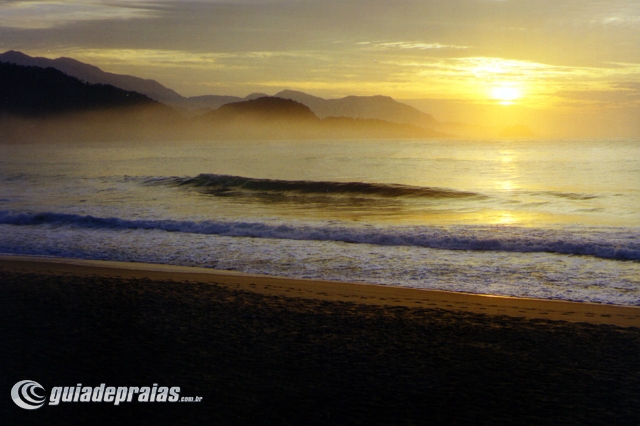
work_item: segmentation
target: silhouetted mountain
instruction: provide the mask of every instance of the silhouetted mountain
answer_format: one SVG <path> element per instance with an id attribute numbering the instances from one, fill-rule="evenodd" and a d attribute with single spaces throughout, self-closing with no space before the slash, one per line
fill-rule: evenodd
<path id="1" fill-rule="evenodd" d="M 313 138 L 315 130 L 314 126 L 319 120 L 309 108 L 295 101 L 269 97 L 258 98 L 224 105 L 219 108 L 193 120 L 194 124 L 200 131 L 199 138 L 228 139 L 303 139 Z"/>
<path id="2" fill-rule="evenodd" d="M 165 87 L 156 81 L 127 75 L 116 74 L 103 71 L 97 67 L 69 58 L 50 59 L 41 57 L 31 57 L 20 52 L 14 51 L 9 51 L 0 55 L 0 62 L 12 63 L 25 66 L 34 66 L 44 68 L 50 67 L 59 70 L 68 75 L 79 79 L 88 83 L 97 84 L 108 84 L 125 90 L 138 92 L 160 102 L 167 104 L 179 104 L 186 99 L 174 91 Z"/>
<path id="3" fill-rule="evenodd" d="M 205 128 L 214 136 L 232 138 L 266 138 L 270 139 L 287 138 L 307 139 L 312 138 L 411 138 L 446 137 L 447 135 L 411 125 L 387 122 L 381 120 L 340 117 L 318 118 L 309 107 L 293 100 L 274 97 L 261 97 L 256 99 L 224 105 L 218 109 L 201 117 L 198 122 L 211 127 Z"/>
<path id="4" fill-rule="evenodd" d="M 59 141 L 89 141 L 171 139 L 179 137 L 187 122 L 172 109 L 141 94 L 120 89 L 110 85 L 90 84 L 65 74 L 56 69 L 17 65 L 9 63 L 0 63 L 0 138 L 0 142 Z"/>
<path id="5" fill-rule="evenodd" d="M 300 102 L 310 107 L 313 112 L 321 118 L 332 117 L 345 117 L 375 119 L 398 123 L 404 123 L 429 128 L 438 123 L 435 118 L 412 107 L 398 102 L 387 96 L 349 96 L 338 99 L 326 99 L 291 90 L 286 90 L 276 94 L 275 96 Z"/>
<path id="6" fill-rule="evenodd" d="M 210 120 L 239 121 L 266 121 L 270 122 L 279 121 L 317 121 L 318 117 L 306 106 L 298 102 L 286 99 L 275 97 L 260 97 L 255 99 L 223 105 L 218 109 L 206 115 L 205 118 Z"/>
<path id="7" fill-rule="evenodd" d="M 18 65 L 46 68 L 50 67 L 59 70 L 68 75 L 93 84 L 108 84 L 125 90 L 138 92 L 167 105 L 187 109 L 216 109 L 225 104 L 269 96 L 261 93 L 254 93 L 244 98 L 232 96 L 209 95 L 189 97 L 185 97 L 155 81 L 150 79 L 144 79 L 133 76 L 106 72 L 95 66 L 72 59 L 63 57 L 55 59 L 50 59 L 42 57 L 32 57 L 20 52 L 11 50 L 0 54 L 0 62 L 11 63 Z"/>
<path id="8" fill-rule="evenodd" d="M 78 79 L 67 75 L 53 68 L 44 68 L 28 66 L 21 66 L 9 63 L 0 63 L 0 79 L 3 83 L 0 87 L 0 112 L 4 115 L 17 115 L 25 117 L 35 117 L 63 113 L 126 107 L 157 106 L 161 105 L 146 96 L 135 92 L 125 91 L 110 85 L 95 85 L 82 82 Z"/>

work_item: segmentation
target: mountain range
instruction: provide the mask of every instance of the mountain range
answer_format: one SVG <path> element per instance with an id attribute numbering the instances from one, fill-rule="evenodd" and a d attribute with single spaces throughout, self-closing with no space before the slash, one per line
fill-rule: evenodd
<path id="1" fill-rule="evenodd" d="M 394 123 L 381 120 L 346 117 L 336 118 L 320 118 L 307 106 L 290 99 L 252 94 L 249 100 L 227 103 L 216 109 L 191 117 L 185 117 L 166 105 L 137 92 L 124 90 L 109 84 L 91 84 L 51 67 L 25 66 L 7 62 L 0 63 L 0 140 L 21 142 L 44 140 L 50 141 L 95 140 L 205 140 L 243 138 L 261 139 L 366 138 L 415 138 L 446 137 L 447 135 L 408 124 Z"/>
<path id="2" fill-rule="evenodd" d="M 185 136 L 184 129 L 188 128 L 188 120 L 173 109 L 142 94 L 125 90 L 106 84 L 91 84 L 67 75 L 57 69 L 17 65 L 0 61 L 0 142 L 19 143 L 34 141 L 61 142 L 79 141 L 148 140 L 171 139 L 176 140 Z"/>
<path id="3" fill-rule="evenodd" d="M 239 133 L 244 137 L 261 138 L 278 138 L 284 135 L 298 139 L 321 138 L 413 138 L 451 137 L 450 135 L 405 123 L 395 123 L 378 119 L 343 117 L 319 117 L 306 105 L 291 99 L 262 96 L 251 99 L 224 105 L 215 110 L 191 120 L 205 126 L 212 125 L 219 132 L 223 132 L 222 137 L 233 137 Z"/>
<path id="4" fill-rule="evenodd" d="M 146 95 L 150 98 L 168 105 L 173 105 L 180 102 L 185 98 L 174 91 L 164 86 L 156 81 L 127 75 L 116 74 L 103 71 L 97 67 L 69 58 L 63 57 L 55 59 L 51 59 L 40 57 L 31 57 L 21 52 L 15 51 L 8 51 L 0 55 L 0 62 L 12 63 L 18 65 L 45 68 L 51 67 L 60 71 L 70 76 L 75 77 L 82 81 L 93 84 L 108 84 L 121 89 L 135 92 Z"/>
<path id="5" fill-rule="evenodd" d="M 0 114 L 5 115 L 10 114 L 27 117 L 45 117 L 50 115 L 116 108 L 146 107 L 167 108 L 143 94 L 123 90 L 107 84 L 92 84 L 83 82 L 76 78 L 71 78 L 62 72 L 52 68 L 42 68 L 34 66 L 22 66 L 4 62 L 0 62 L 0 74 L 3 83 L 0 87 Z"/>
<path id="6" fill-rule="evenodd" d="M 253 93 L 244 98 L 233 96 L 210 95 L 185 97 L 154 80 L 140 78 L 133 76 L 104 72 L 100 68 L 69 58 L 50 59 L 41 57 L 32 57 L 14 50 L 0 54 L 0 62 L 7 62 L 25 66 L 52 67 L 88 83 L 112 85 L 119 88 L 144 94 L 150 98 L 183 111 L 187 115 L 193 115 L 218 108 L 223 105 L 269 96 L 263 93 Z M 386 96 L 349 96 L 338 99 L 327 99 L 292 90 L 284 90 L 272 96 L 293 100 L 308 106 L 319 118 L 334 117 L 344 117 L 381 120 L 395 123 L 410 124 L 428 129 L 466 136 L 486 132 L 482 127 L 456 123 L 439 122 L 432 116 Z"/>

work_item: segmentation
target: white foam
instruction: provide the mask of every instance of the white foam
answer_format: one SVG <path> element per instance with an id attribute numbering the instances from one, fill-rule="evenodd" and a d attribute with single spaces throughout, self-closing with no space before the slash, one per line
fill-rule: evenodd
<path id="1" fill-rule="evenodd" d="M 451 251 L 412 246 L 387 246 L 326 241 L 234 237 L 149 230 L 128 230 L 124 232 L 118 229 L 0 225 L 0 252 L 91 259 L 207 267 L 258 274 L 369 283 L 523 297 L 546 298 L 640 306 L 640 262 L 623 262 L 584 256 L 569 256 L 560 254 L 487 251 Z"/>
<path id="2" fill-rule="evenodd" d="M 130 220 L 118 218 L 107 218 L 50 212 L 32 213 L 0 211 L 0 224 L 19 225 L 62 225 L 80 228 L 126 230 L 139 229 L 198 234 L 295 240 L 350 242 L 383 246 L 412 246 L 448 250 L 491 251 L 528 253 L 539 252 L 592 256 L 600 258 L 623 260 L 640 260 L 640 228 L 590 228 L 586 227 L 557 229 L 541 229 L 505 226 L 453 226 L 449 227 L 419 226 L 365 226 L 330 223 L 307 223 L 293 222 L 276 224 L 263 222 L 226 221 Z"/>

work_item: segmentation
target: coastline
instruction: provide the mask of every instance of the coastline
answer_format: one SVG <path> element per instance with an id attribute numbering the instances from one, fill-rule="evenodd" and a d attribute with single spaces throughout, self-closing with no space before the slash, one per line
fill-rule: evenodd
<path id="1" fill-rule="evenodd" d="M 181 282 L 215 283 L 239 290 L 244 290 L 266 295 L 332 301 L 340 301 L 379 306 L 397 306 L 438 309 L 520 318 L 616 325 L 622 327 L 640 327 L 640 307 L 557 300 L 524 298 L 397 287 L 381 285 L 279 277 L 195 267 L 129 262 L 123 262 L 0 254 L 0 271 L 18 271 L 45 274 L 61 274 L 79 276 L 90 276 L 94 275 L 127 278 L 145 278 L 153 280 L 170 280 Z"/>

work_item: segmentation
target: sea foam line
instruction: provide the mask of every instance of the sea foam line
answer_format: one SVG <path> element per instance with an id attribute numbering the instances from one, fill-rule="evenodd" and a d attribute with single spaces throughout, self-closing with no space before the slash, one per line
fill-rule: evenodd
<path id="1" fill-rule="evenodd" d="M 320 224 L 314 225 L 294 223 L 282 224 L 273 224 L 257 222 L 228 221 L 131 220 L 118 218 L 102 218 L 93 216 L 50 212 L 33 213 L 0 211 L 0 224 L 23 226 L 50 225 L 121 230 L 150 230 L 227 236 L 358 243 L 385 246 L 413 246 L 437 249 L 454 250 L 520 252 L 546 252 L 573 255 L 583 255 L 616 260 L 640 260 L 640 231 L 625 229 L 598 230 L 591 232 L 548 229 L 539 229 L 493 226 L 458 226 L 446 228 L 442 227 L 411 226 L 391 227 L 359 226 Z"/>

